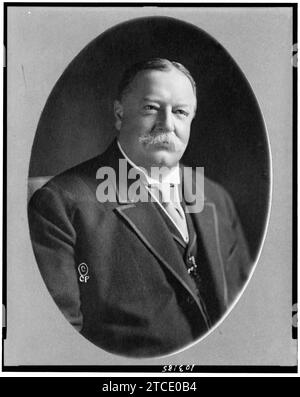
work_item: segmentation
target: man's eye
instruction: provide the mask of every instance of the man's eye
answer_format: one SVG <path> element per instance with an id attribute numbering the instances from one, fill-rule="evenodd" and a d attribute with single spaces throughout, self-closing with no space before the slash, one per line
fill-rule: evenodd
<path id="1" fill-rule="evenodd" d="M 157 107 L 156 107 L 152 105 L 146 105 L 145 107 L 144 105 L 144 110 L 148 111 L 151 110 L 149 111 L 153 111 L 157 110 Z"/>
<path id="2" fill-rule="evenodd" d="M 182 109 L 178 109 L 173 112 L 176 114 L 178 114 L 186 117 L 190 114 L 188 112 Z"/>

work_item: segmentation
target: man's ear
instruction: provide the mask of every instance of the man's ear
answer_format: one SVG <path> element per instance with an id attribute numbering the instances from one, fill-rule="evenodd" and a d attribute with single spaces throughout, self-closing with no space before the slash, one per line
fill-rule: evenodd
<path id="1" fill-rule="evenodd" d="M 121 103 L 117 100 L 115 100 L 114 103 L 114 108 L 115 122 L 115 126 L 118 131 L 120 131 L 122 123 L 123 115 L 123 107 Z"/>

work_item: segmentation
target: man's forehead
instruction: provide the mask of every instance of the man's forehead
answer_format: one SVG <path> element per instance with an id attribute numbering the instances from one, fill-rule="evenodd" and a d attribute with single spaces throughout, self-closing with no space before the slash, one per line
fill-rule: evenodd
<path id="1" fill-rule="evenodd" d="M 139 71 L 132 81 L 136 83 L 137 84 L 142 83 L 146 81 L 155 83 L 156 80 L 165 81 L 172 79 L 172 80 L 176 79 L 176 81 L 182 81 L 186 83 L 187 85 L 189 84 L 192 89 L 192 85 L 188 77 L 182 72 L 176 68 L 174 67 L 170 67 L 170 69 L 163 70 L 151 69 L 150 69 Z"/>
<path id="2" fill-rule="evenodd" d="M 170 89 L 175 92 L 182 96 L 190 95 L 195 96 L 194 90 L 190 81 L 188 77 L 182 72 L 173 67 L 168 70 L 157 70 L 153 69 L 140 71 L 133 80 L 129 89 L 132 93 L 139 93 L 143 98 L 148 97 L 158 91 L 162 91 L 165 89 Z"/>

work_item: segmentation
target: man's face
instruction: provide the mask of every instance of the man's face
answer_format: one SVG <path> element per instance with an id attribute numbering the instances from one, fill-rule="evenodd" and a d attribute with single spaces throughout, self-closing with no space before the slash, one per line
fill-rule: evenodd
<path id="1" fill-rule="evenodd" d="M 196 98 L 190 80 L 181 72 L 174 67 L 169 71 L 148 70 L 139 72 L 131 83 L 121 102 L 115 101 L 115 107 L 116 127 L 120 132 L 119 140 L 127 156 L 138 165 L 149 170 L 151 166 L 163 166 L 172 167 L 177 164 L 184 152 L 189 140 L 191 123 L 195 113 L 196 105 Z"/>

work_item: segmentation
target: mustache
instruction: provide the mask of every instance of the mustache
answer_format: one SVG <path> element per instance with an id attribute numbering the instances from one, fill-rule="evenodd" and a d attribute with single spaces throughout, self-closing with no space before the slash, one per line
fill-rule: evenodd
<path id="1" fill-rule="evenodd" d="M 157 132 L 153 132 L 142 135 L 144 136 L 139 137 L 139 142 L 148 145 L 155 145 L 163 143 L 170 145 L 173 150 L 175 150 L 179 147 L 180 143 L 180 142 L 176 135 L 172 132 L 159 131 Z"/>

